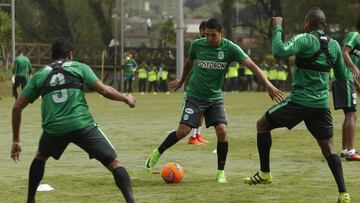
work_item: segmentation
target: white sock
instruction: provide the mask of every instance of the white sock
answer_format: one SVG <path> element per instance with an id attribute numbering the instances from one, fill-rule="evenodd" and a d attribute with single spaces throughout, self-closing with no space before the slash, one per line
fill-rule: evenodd
<path id="1" fill-rule="evenodd" d="M 350 150 L 347 150 L 347 155 L 353 155 L 356 151 L 354 148 Z"/>
<path id="2" fill-rule="evenodd" d="M 196 134 L 201 134 L 200 131 L 201 133 L 201 128 L 203 127 L 198 127 L 196 131 Z"/>
<path id="3" fill-rule="evenodd" d="M 347 149 L 343 149 L 342 152 L 342 154 L 347 155 L 348 154 L 348 150 Z"/>
<path id="4" fill-rule="evenodd" d="M 190 131 L 190 136 L 195 138 L 196 136 L 197 128 L 192 128 L 191 133 Z"/>

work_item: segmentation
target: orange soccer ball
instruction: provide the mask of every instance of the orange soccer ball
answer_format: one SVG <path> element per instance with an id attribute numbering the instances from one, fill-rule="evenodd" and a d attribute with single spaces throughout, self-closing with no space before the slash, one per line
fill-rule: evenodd
<path id="1" fill-rule="evenodd" d="M 169 162 L 171 163 L 166 164 L 163 168 L 161 172 L 161 175 L 163 179 L 166 183 L 177 183 L 181 182 L 182 179 L 184 175 L 184 172 L 182 168 L 179 164 L 174 162 Z"/>

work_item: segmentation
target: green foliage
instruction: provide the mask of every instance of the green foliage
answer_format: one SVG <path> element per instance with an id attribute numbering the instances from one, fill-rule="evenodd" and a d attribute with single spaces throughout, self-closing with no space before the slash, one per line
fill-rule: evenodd
<path id="1" fill-rule="evenodd" d="M 277 129 L 272 132 L 273 140 L 271 155 L 271 165 L 274 185 L 268 186 L 247 186 L 242 183 L 242 178 L 253 174 L 258 170 L 259 164 L 256 143 L 256 122 L 273 103 L 266 93 L 229 93 L 225 95 L 225 103 L 228 119 L 229 151 L 226 166 L 228 184 L 219 184 L 215 181 L 216 165 L 216 155 L 212 153 L 217 143 L 213 127 L 202 129 L 202 135 L 212 143 L 201 146 L 188 145 L 186 137 L 163 154 L 158 164 L 159 169 L 167 163 L 172 161 L 177 162 L 184 168 L 185 174 L 183 181 L 176 185 L 165 184 L 159 175 L 146 173 L 144 163 L 149 153 L 161 143 L 169 131 L 177 127 L 184 95 L 182 92 L 169 95 L 161 94 L 156 95 L 146 94 L 142 96 L 136 93 L 134 95 L 137 100 L 137 108 L 129 109 L 125 104 L 109 100 L 92 93 L 86 95 L 90 109 L 101 128 L 115 147 L 120 161 L 128 170 L 132 180 L 135 198 L 138 203 L 166 202 L 177 203 L 200 202 L 218 203 L 223 202 L 236 203 L 240 202 L 265 203 L 289 202 L 304 203 L 312 202 L 321 203 L 336 202 L 338 193 L 335 182 L 316 142 L 302 123 L 290 131 L 286 129 Z M 116 187 L 111 174 L 101 164 L 94 160 L 89 160 L 87 154 L 71 143 L 59 161 L 50 158 L 47 163 L 43 183 L 49 184 L 56 189 L 50 192 L 38 192 L 36 202 L 102 202 L 111 203 L 124 201 L 120 192 Z M 11 143 L 11 109 L 15 99 L 3 96 L 0 107 L 1 117 L 0 121 L 2 140 L 0 144 L 0 198 L 1 202 L 21 203 L 26 201 L 28 174 L 29 167 L 37 149 L 38 140 L 41 133 L 40 100 L 28 106 L 23 112 L 21 134 L 23 151 L 17 164 L 10 160 L 9 150 Z M 343 162 L 345 181 L 354 202 L 359 202 L 360 196 L 358 192 L 360 167 L 358 162 Z M 338 153 L 341 148 L 341 125 L 344 118 L 343 112 L 332 110 L 334 123 L 334 143 Z M 358 135 L 355 142 L 359 143 Z"/>
<path id="2" fill-rule="evenodd" d="M 170 18 L 161 25 L 159 34 L 160 32 L 159 48 L 167 48 L 169 44 L 174 45 L 176 44 L 176 35 L 175 26 L 172 18 Z"/>

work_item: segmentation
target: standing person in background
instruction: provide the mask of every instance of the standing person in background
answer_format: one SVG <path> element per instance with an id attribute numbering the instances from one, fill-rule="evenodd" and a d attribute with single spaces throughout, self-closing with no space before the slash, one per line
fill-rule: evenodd
<path id="1" fill-rule="evenodd" d="M 238 90 L 238 75 L 239 63 L 235 62 L 232 62 L 228 68 L 229 83 L 229 87 L 228 91 L 235 92 L 239 91 Z"/>
<path id="2" fill-rule="evenodd" d="M 88 65 L 73 60 L 72 45 L 68 39 L 64 38 L 60 38 L 55 41 L 52 46 L 52 55 L 53 63 L 40 69 L 29 82 L 19 98 L 15 103 L 12 112 L 12 117 L 13 139 L 11 150 L 11 157 L 15 162 L 19 161 L 19 157 L 21 152 L 20 131 L 20 127 L 23 109 L 30 103 L 33 103 L 40 95 L 42 98 L 42 103 L 41 108 L 43 133 L 40 139 L 37 153 L 30 166 L 27 203 L 34 203 L 37 188 L 42 179 L 44 174 L 46 162 L 50 156 L 58 160 L 68 145 L 68 144 L 73 143 L 81 148 L 88 153 L 89 158 L 94 158 L 101 162 L 113 175 L 116 184 L 122 193 L 127 203 L 133 203 L 134 199 L 132 191 L 131 181 L 126 169 L 120 163 L 116 158 L 117 155 L 113 146 L 102 132 L 89 111 L 84 92 L 83 85 L 87 86 L 109 99 L 123 102 L 127 104 L 130 108 L 134 108 L 136 102 L 133 97 L 127 97 L 117 91 L 113 88 L 102 83 L 97 77 Z"/>
<path id="3" fill-rule="evenodd" d="M 146 90 L 146 84 L 148 75 L 147 70 L 148 69 L 147 65 L 144 60 L 140 65 L 135 72 L 137 72 L 139 80 L 139 91 L 141 95 L 145 95 L 144 94 Z"/>
<path id="4" fill-rule="evenodd" d="M 124 67 L 124 93 L 126 93 L 126 92 L 130 95 L 132 91 L 132 82 L 134 78 L 133 78 L 135 70 L 138 68 L 138 65 L 134 58 L 133 60 L 131 53 L 126 58 L 126 59 Z"/>
<path id="5" fill-rule="evenodd" d="M 18 94 L 17 89 L 20 85 L 23 90 L 30 76 L 31 72 L 32 65 L 29 59 L 25 56 L 23 54 L 21 50 L 17 50 L 16 53 L 16 57 L 14 63 L 14 67 L 12 71 L 14 81 L 12 89 L 13 96 L 14 96 L 16 100 L 18 98 Z"/>
<path id="6" fill-rule="evenodd" d="M 217 19 L 210 19 L 206 22 L 205 29 L 205 38 L 201 38 L 193 41 L 190 46 L 189 55 L 185 63 L 181 80 L 176 79 L 169 83 L 169 87 L 174 90 L 181 88 L 189 74 L 192 71 L 186 93 L 181 119 L 177 129 L 169 134 L 160 145 L 160 146 L 152 151 L 145 163 L 147 170 L 150 171 L 154 168 L 160 157 L 164 152 L 190 133 L 191 128 L 197 127 L 201 116 L 204 115 L 205 121 L 207 127 L 214 126 L 217 138 L 217 165 L 216 180 L 220 183 L 225 183 L 227 182 L 224 170 L 228 151 L 227 120 L 221 88 L 224 82 L 224 77 L 231 62 L 236 61 L 243 64 L 251 70 L 262 82 L 266 84 L 270 97 L 277 102 L 283 100 L 283 94 L 270 83 L 264 75 L 261 70 L 239 46 L 229 40 L 222 37 L 223 31 L 222 26 Z M 197 61 L 196 66 L 194 66 L 194 61 Z"/>
<path id="7" fill-rule="evenodd" d="M 165 92 L 166 94 L 170 94 L 168 87 L 167 81 L 168 79 L 168 71 L 166 65 L 162 63 L 161 65 L 160 63 L 159 69 L 157 75 L 158 73 L 159 89 L 161 92 Z"/>
<path id="8" fill-rule="evenodd" d="M 253 89 L 253 73 L 250 69 L 245 67 L 245 71 L 244 73 L 246 78 L 245 85 L 246 88 L 244 89 L 247 91 L 252 91 Z"/>
<path id="9" fill-rule="evenodd" d="M 342 151 L 340 157 L 344 158 L 349 161 L 360 161 L 360 155 L 356 152 L 355 147 L 356 122 L 357 118 L 356 111 L 356 100 L 357 96 L 355 90 L 355 86 L 353 76 L 356 80 L 360 77 L 360 72 L 356 64 L 358 64 L 360 55 L 360 19 L 357 23 L 357 32 L 349 32 L 345 37 L 343 43 L 342 54 L 346 64 L 346 66 L 350 71 L 346 81 L 337 80 L 336 75 L 335 77 L 332 86 L 334 105 L 335 110 L 342 109 L 344 113 L 345 117 L 342 126 Z"/>
<path id="10" fill-rule="evenodd" d="M 270 151 L 272 143 L 271 131 L 276 128 L 285 127 L 291 129 L 301 122 L 304 121 L 307 128 L 317 141 L 317 142 L 337 184 L 339 194 L 338 199 L 338 203 L 350 203 L 350 196 L 346 189 L 343 173 L 341 161 L 335 150 L 333 143 L 333 126 L 331 114 L 328 106 L 329 90 L 328 92 L 330 68 L 334 68 L 335 76 L 341 81 L 346 81 L 346 77 L 348 70 L 345 68 L 340 46 L 337 41 L 325 35 L 324 31 L 327 25 L 325 13 L 319 7 L 313 7 L 306 13 L 304 27 L 307 33 L 299 34 L 287 42 L 283 42 L 282 37 L 282 17 L 272 17 L 272 23 L 273 27 L 272 52 L 275 58 L 285 58 L 296 55 L 296 67 L 290 96 L 282 102 L 270 108 L 260 119 L 257 123 L 257 145 L 260 161 L 260 171 L 251 176 L 244 179 L 244 183 L 249 184 L 272 184 L 272 177 L 270 171 Z M 292 179 L 296 180 L 296 176 Z"/>
<path id="11" fill-rule="evenodd" d="M 153 94 L 156 95 L 158 91 L 157 75 L 157 71 L 156 68 L 153 63 L 150 63 L 150 67 L 148 68 L 150 68 L 148 72 L 148 90 L 149 94 L 152 90 L 153 87 L 154 89 L 154 90 Z"/>

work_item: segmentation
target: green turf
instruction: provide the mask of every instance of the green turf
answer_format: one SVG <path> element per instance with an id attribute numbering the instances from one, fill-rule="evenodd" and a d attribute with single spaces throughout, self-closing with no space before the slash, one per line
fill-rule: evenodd
<path id="1" fill-rule="evenodd" d="M 176 185 L 165 184 L 159 175 L 151 175 L 146 172 L 144 163 L 149 153 L 162 142 L 168 131 L 175 129 L 178 124 L 183 97 L 182 93 L 167 95 L 163 94 L 143 96 L 136 94 L 137 106 L 134 110 L 121 103 L 107 100 L 95 94 L 87 94 L 90 109 L 100 126 L 117 149 L 120 161 L 126 166 L 132 179 L 134 194 L 137 202 L 263 202 L 320 202 L 327 203 L 336 201 L 338 194 L 335 182 L 325 160 L 321 155 L 320 150 L 315 141 L 302 123 L 291 131 L 280 129 L 273 131 L 273 144 L 271 154 L 271 166 L 274 183 L 270 186 L 250 186 L 242 184 L 242 178 L 251 175 L 257 171 L 259 167 L 256 143 L 256 121 L 272 103 L 266 93 L 229 93 L 225 95 L 225 104 L 228 117 L 229 151 L 226 167 L 228 184 L 218 184 L 215 180 L 217 166 L 216 155 L 211 152 L 216 146 L 214 128 L 203 129 L 201 134 L 212 143 L 202 146 L 188 145 L 186 138 L 164 153 L 158 164 L 159 168 L 169 162 L 177 162 L 184 168 L 185 176 L 182 182 Z M 36 202 L 110 202 L 123 201 L 122 195 L 115 186 L 112 176 L 102 165 L 93 160 L 89 160 L 86 154 L 74 145 L 70 145 L 59 161 L 49 159 L 42 183 L 50 184 L 56 190 L 49 192 L 38 192 Z M 27 107 L 23 114 L 21 133 L 23 151 L 20 163 L 13 163 L 9 153 L 11 142 L 11 109 L 14 99 L 6 96 L 0 100 L 0 134 L 2 138 L 0 144 L 0 202 L 9 203 L 26 202 L 28 168 L 35 154 L 40 133 L 40 101 Z M 360 163 L 343 161 L 346 183 L 354 202 L 360 202 L 360 196 L 357 192 L 360 185 Z M 340 110 L 334 113 L 334 135 L 337 152 L 341 150 L 341 126 L 343 114 Z"/>

